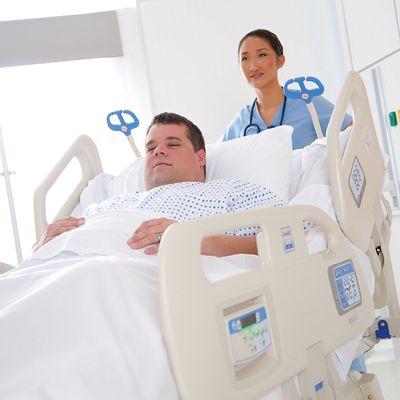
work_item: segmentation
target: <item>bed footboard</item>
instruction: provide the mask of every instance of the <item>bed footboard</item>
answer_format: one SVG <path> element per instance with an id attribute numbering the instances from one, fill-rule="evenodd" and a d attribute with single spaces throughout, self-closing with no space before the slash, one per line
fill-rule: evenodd
<path id="1" fill-rule="evenodd" d="M 78 204 L 80 193 L 90 180 L 103 171 L 98 151 L 96 145 L 90 137 L 86 135 L 82 135 L 73 143 L 43 181 L 34 192 L 34 212 L 36 236 L 38 241 L 48 225 L 46 214 L 46 197 L 49 191 L 65 169 L 70 164 L 72 160 L 77 159 L 81 168 L 81 177 L 73 190 L 56 215 L 55 219 L 71 214 L 75 206 Z"/>

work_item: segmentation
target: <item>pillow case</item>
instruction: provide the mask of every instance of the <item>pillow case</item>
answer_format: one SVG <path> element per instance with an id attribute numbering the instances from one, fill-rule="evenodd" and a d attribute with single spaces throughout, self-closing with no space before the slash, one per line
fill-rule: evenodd
<path id="1" fill-rule="evenodd" d="M 224 178 L 235 178 L 254 183 L 259 184 L 271 190 L 287 203 L 289 196 L 289 184 L 291 172 L 291 160 L 292 146 L 291 135 L 294 128 L 285 125 L 263 131 L 258 134 L 239 138 L 224 142 L 213 143 L 206 146 L 207 154 L 207 175 L 206 180 L 210 180 Z"/>
<path id="2" fill-rule="evenodd" d="M 302 149 L 293 151 L 292 156 L 292 169 L 290 183 L 289 196 L 291 198 L 307 186 L 315 184 L 330 185 L 327 141 L 326 137 L 315 140 L 315 141 Z M 346 148 L 347 142 L 352 130 L 352 126 L 348 126 L 344 131 L 341 131 L 339 136 L 340 150 L 342 157 Z"/>
<path id="3" fill-rule="evenodd" d="M 289 187 L 291 171 L 292 147 L 291 136 L 293 128 L 285 125 L 263 131 L 256 135 L 252 135 L 225 142 L 220 142 L 206 145 L 207 156 L 206 160 L 206 180 L 226 178 L 235 178 L 259 184 L 271 190 L 285 202 L 289 201 Z M 132 192 L 145 190 L 144 177 L 144 157 L 135 161 L 107 183 L 106 190 L 107 197 Z M 86 205 L 91 199 L 85 199 Z"/>

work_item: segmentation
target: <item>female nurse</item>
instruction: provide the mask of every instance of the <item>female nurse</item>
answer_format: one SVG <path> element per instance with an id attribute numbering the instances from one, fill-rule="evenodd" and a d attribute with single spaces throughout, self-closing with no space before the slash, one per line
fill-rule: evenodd
<path id="1" fill-rule="evenodd" d="M 249 85 L 255 89 L 256 97 L 254 101 L 243 108 L 235 117 L 220 140 L 225 141 L 248 135 L 256 134 L 267 129 L 285 124 L 293 126 L 292 145 L 293 149 L 303 148 L 318 138 L 309 112 L 305 102 L 300 99 L 292 99 L 286 97 L 278 79 L 278 70 L 285 64 L 285 57 L 283 53 L 283 47 L 276 34 L 264 29 L 258 29 L 248 33 L 240 40 L 238 48 L 238 55 L 241 70 Z M 327 100 L 321 96 L 316 96 L 313 100 L 323 133 L 326 134 L 327 126 L 334 106 Z M 346 115 L 341 129 L 345 129 L 352 121 L 351 116 Z"/>

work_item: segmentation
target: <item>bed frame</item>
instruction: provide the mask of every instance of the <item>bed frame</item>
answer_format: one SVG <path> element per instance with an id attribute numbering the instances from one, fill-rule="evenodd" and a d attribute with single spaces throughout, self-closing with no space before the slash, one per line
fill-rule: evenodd
<path id="1" fill-rule="evenodd" d="M 159 293 L 163 333 L 180 395 L 183 399 L 255 399 L 282 384 L 285 399 L 367 399 L 369 394 L 375 399 L 383 398 L 379 386 L 372 374 L 354 377 L 344 384 L 340 382 L 330 354 L 337 348 L 358 334 L 366 336 L 359 349 L 360 354 L 377 342 L 372 333 L 379 323 L 375 316 L 375 309 L 388 305 L 394 319 L 400 316 L 388 245 L 390 237 L 391 210 L 383 196 L 384 165 L 364 86 L 358 73 L 350 72 L 343 87 L 329 125 L 327 134 L 330 174 L 334 204 L 340 228 L 319 209 L 309 206 L 292 206 L 262 210 L 253 210 L 172 225 L 162 237 L 159 259 Z M 200 247 L 201 238 L 235 227 L 259 224 L 263 230 L 257 238 L 261 266 L 256 269 L 214 284 L 208 281 L 201 266 Z M 46 213 L 46 195 L 67 165 L 74 159 L 78 159 L 82 169 L 82 177 L 55 218 L 69 215 L 78 202 L 80 192 L 93 177 L 103 171 L 95 143 L 86 136 L 80 136 L 34 193 L 36 235 L 39 240 L 48 223 Z M 257 307 L 266 309 L 267 328 L 271 343 L 260 355 L 251 360 L 234 365 L 227 321 L 236 321 L 239 314 Z M 359 283 L 362 307 L 356 307 L 340 313 L 337 305 L 331 271 L 337 266 L 350 261 Z M 309 256 L 304 238 L 302 222 L 305 217 L 311 219 L 324 229 L 328 242 L 328 251 Z M 354 251 L 345 238 L 367 253 L 375 275 L 376 285 L 373 300 L 370 295 Z M 340 154 L 338 132 L 349 102 L 353 108 L 354 124 L 343 158 Z M 181 247 L 181 234 L 188 238 L 188 243 Z M 306 290 L 313 293 L 309 296 L 303 296 Z M 295 311 L 291 304 L 300 305 Z"/>
<path id="2" fill-rule="evenodd" d="M 362 334 L 374 321 L 374 305 L 353 250 L 332 219 L 319 209 L 311 206 L 288 206 L 278 209 L 253 210 L 180 224 L 173 224 L 163 239 L 160 254 L 160 303 L 164 335 L 175 377 L 182 399 L 257 399 L 279 385 L 284 385 L 285 391 L 292 392 L 288 399 L 295 398 L 293 377 L 298 376 L 302 397 L 308 399 L 344 399 L 341 385 L 335 381 L 336 373 L 330 357 L 332 352 L 357 334 Z M 262 233 L 257 238 L 261 264 L 259 268 L 212 285 L 204 275 L 200 254 L 201 238 L 237 227 L 251 226 L 255 224 L 261 225 Z M 265 306 L 272 343 L 260 357 L 243 365 L 233 365 L 231 353 L 233 347 L 226 323 L 237 315 L 246 314 L 247 310 Z M 349 260 L 354 263 L 361 290 L 362 306 L 340 316 L 333 298 L 329 271 L 332 267 Z M 328 240 L 328 251 L 309 255 L 302 226 L 304 218 L 310 219 L 323 228 Z M 291 228 L 291 240 L 295 247 L 294 251 L 285 252 L 282 229 Z M 176 237 L 186 237 L 184 249 Z"/>
<path id="3" fill-rule="evenodd" d="M 391 210 L 382 194 L 384 178 L 384 163 L 374 126 L 364 85 L 358 73 L 349 72 L 328 127 L 327 137 L 329 166 L 334 205 L 341 230 L 316 208 L 288 206 L 282 209 L 265 210 L 262 216 L 256 216 L 254 211 L 179 224 L 172 225 L 163 237 L 160 250 L 160 302 L 163 330 L 174 374 L 182 398 L 193 399 L 212 398 L 255 399 L 279 385 L 283 385 L 284 399 L 383 399 L 378 382 L 372 374 L 352 375 L 344 385 L 339 380 L 329 355 L 358 332 L 365 332 L 365 339 L 359 349 L 360 355 L 376 343 L 374 331 L 379 328 L 380 318 L 375 319 L 373 309 L 388 305 L 394 322 L 399 320 L 398 303 L 388 245 L 390 237 Z M 259 223 L 263 229 L 258 238 L 258 247 L 262 266 L 257 270 L 213 285 L 204 277 L 199 256 L 201 238 L 216 233 L 217 227 L 232 228 L 233 221 L 240 225 Z M 345 243 L 344 236 L 365 252 L 371 261 L 376 281 L 376 289 L 371 304 L 368 291 L 362 294 L 365 314 L 351 313 L 339 315 L 330 287 L 328 270 L 347 259 L 355 260 L 352 251 Z M 263 355 L 243 366 L 235 366 L 232 360 L 232 346 L 227 326 L 227 315 L 248 309 L 253 302 L 263 304 L 267 311 L 272 342 Z M 309 256 L 306 251 L 300 222 L 306 218 L 311 219 L 324 228 L 329 244 L 327 252 Z M 353 108 L 354 123 L 343 158 L 339 146 L 340 126 L 349 103 Z M 282 228 L 291 227 L 296 251 L 287 253 L 282 249 Z M 182 235 L 190 240 L 183 249 L 176 238 Z M 300 310 L 310 310 L 298 316 L 291 304 L 298 304 Z M 298 386 L 294 384 L 293 377 L 298 378 Z M 193 261 L 193 254 L 199 255 Z M 307 300 L 303 294 L 308 291 Z"/>
<path id="4" fill-rule="evenodd" d="M 81 193 L 91 179 L 103 172 L 101 161 L 97 148 L 93 140 L 88 135 L 80 135 L 72 144 L 34 192 L 34 212 L 36 239 L 38 242 L 48 225 L 48 221 L 46 211 L 46 199 L 53 186 L 67 167 L 73 160 L 77 160 L 81 168 L 82 175 L 76 185 L 71 191 L 71 193 L 54 218 L 54 220 L 62 217 L 71 215 L 72 211 L 79 202 Z"/>

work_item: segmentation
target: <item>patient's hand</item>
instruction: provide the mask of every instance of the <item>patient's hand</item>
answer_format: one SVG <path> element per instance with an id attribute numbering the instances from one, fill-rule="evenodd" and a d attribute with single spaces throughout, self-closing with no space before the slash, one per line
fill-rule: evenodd
<path id="1" fill-rule="evenodd" d="M 203 238 L 201 246 L 201 254 L 205 255 L 224 256 L 236 254 L 257 254 L 256 236 L 246 237 L 237 237 L 220 235 Z M 128 239 L 127 244 L 133 249 L 140 249 L 146 247 L 145 254 L 152 255 L 157 253 L 162 235 L 169 226 L 177 221 L 165 218 L 147 220 L 139 226 L 133 234 L 132 237 Z"/>
<path id="2" fill-rule="evenodd" d="M 161 238 L 166 229 L 172 224 L 178 222 L 172 219 L 162 218 L 157 219 L 153 219 L 146 221 L 139 226 L 128 240 L 127 243 L 132 249 L 140 249 L 146 247 L 145 251 L 144 249 L 145 254 L 152 255 L 157 253 L 158 251 Z"/>
<path id="3" fill-rule="evenodd" d="M 46 230 L 39 241 L 33 247 L 33 251 L 35 251 L 48 242 L 63 233 L 69 231 L 78 227 L 85 223 L 85 218 L 78 218 L 70 216 L 59 219 L 48 225 Z"/>

